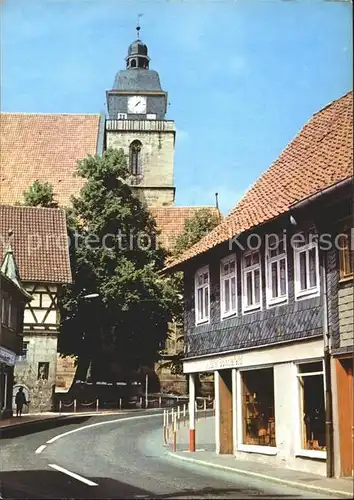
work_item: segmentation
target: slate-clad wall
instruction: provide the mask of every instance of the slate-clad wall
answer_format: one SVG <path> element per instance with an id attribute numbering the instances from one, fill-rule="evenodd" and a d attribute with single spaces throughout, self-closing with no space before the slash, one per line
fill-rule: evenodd
<path id="1" fill-rule="evenodd" d="M 223 253 L 209 252 L 188 266 L 185 273 L 185 314 L 186 336 L 186 357 L 190 357 L 251 347 L 267 345 L 299 339 L 318 336 L 322 336 L 322 316 L 321 297 L 317 297 L 295 301 L 294 292 L 293 251 L 288 247 L 288 303 L 266 309 L 264 256 L 262 256 L 262 285 L 263 309 L 257 312 L 242 314 L 241 309 L 241 280 L 240 253 L 237 253 L 238 315 L 221 321 L 220 316 L 220 259 L 232 253 L 225 248 Z M 209 263 L 210 274 L 210 323 L 196 326 L 195 321 L 195 306 L 194 275 L 196 270 Z"/>
<path id="2" fill-rule="evenodd" d="M 354 300 L 354 288 L 352 282 L 346 283 L 341 283 L 338 293 L 339 326 L 340 338 L 340 348 L 346 347 L 353 346 L 354 342 L 354 318 L 353 320 L 354 312 L 353 302 Z"/>

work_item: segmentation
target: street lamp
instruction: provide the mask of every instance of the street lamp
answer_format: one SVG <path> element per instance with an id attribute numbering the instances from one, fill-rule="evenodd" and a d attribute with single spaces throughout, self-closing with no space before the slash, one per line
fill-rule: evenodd
<path id="1" fill-rule="evenodd" d="M 87 300 L 95 298 L 98 298 L 99 296 L 99 294 L 97 293 L 91 293 L 93 294 L 88 294 L 83 296 L 82 299 Z"/>

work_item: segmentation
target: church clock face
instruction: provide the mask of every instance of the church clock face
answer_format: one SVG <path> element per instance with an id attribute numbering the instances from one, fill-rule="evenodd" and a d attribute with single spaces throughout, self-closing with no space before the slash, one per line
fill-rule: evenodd
<path id="1" fill-rule="evenodd" d="M 128 113 L 133 114 L 146 114 L 146 97 L 144 96 L 130 96 L 128 99 Z"/>

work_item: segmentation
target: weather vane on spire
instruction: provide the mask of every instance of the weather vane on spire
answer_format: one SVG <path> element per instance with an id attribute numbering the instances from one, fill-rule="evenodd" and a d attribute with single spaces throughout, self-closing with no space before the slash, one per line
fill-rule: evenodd
<path id="1" fill-rule="evenodd" d="M 140 24 L 140 20 L 139 22 L 140 17 L 144 14 L 138 14 L 137 19 L 137 25 L 136 29 L 137 33 L 137 37 L 139 40 Z"/>

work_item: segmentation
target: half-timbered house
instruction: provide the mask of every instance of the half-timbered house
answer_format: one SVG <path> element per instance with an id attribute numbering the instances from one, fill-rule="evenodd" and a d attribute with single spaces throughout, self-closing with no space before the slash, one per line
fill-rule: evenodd
<path id="1" fill-rule="evenodd" d="M 19 270 L 24 287 L 33 299 L 27 304 L 24 312 L 23 331 L 23 343 L 21 352 L 16 360 L 15 371 L 15 390 L 17 385 L 23 385 L 32 410 L 50 410 L 52 403 L 52 394 L 55 389 L 57 358 L 57 341 L 60 319 L 59 315 L 58 300 L 63 286 L 71 281 L 71 276 L 65 212 L 61 209 L 0 205 L 0 233 L 1 253 L 5 251 L 6 235 L 9 229 L 13 231 L 12 246 L 16 255 Z"/>
<path id="2" fill-rule="evenodd" d="M 218 227 L 166 268 L 166 272 L 184 271 L 185 306 L 185 346 L 184 372 L 190 376 L 190 405 L 191 413 L 190 450 L 195 451 L 196 434 L 194 418 L 195 374 L 213 370 L 215 383 L 215 445 L 217 453 L 232 454 L 243 460 L 251 460 L 329 475 L 339 473 L 339 446 L 346 457 L 353 456 L 349 387 L 350 365 L 353 355 L 353 337 L 350 302 L 352 270 L 349 255 L 338 248 L 338 233 L 342 219 L 353 217 L 350 201 L 353 193 L 352 120 L 352 91 L 316 113 L 268 170 L 261 176 Z M 338 392 L 332 355 L 340 357 L 337 364 Z M 347 441 L 346 447 L 341 434 L 344 428 Z"/>

